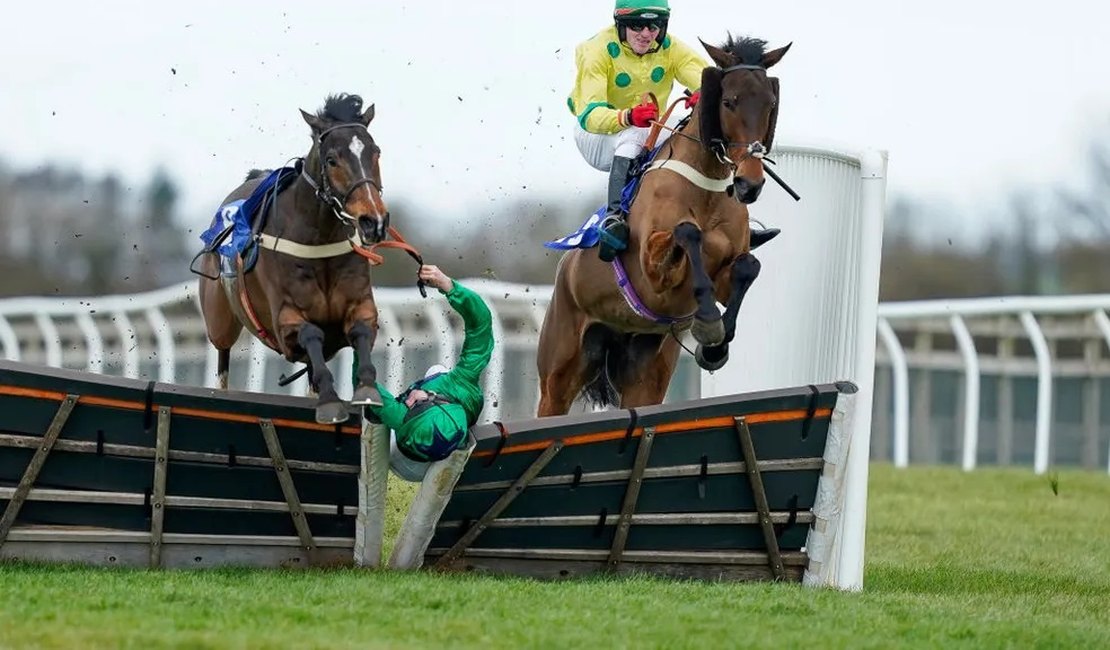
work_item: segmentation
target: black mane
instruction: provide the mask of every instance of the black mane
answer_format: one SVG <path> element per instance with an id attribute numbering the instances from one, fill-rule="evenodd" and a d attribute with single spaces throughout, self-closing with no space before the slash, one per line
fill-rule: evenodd
<path id="1" fill-rule="evenodd" d="M 317 112 L 316 116 L 321 119 L 336 122 L 344 123 L 357 121 L 362 112 L 363 99 L 358 95 L 351 95 L 344 93 L 329 95 L 325 101 L 324 107 Z"/>
<path id="2" fill-rule="evenodd" d="M 760 65 L 766 52 L 767 41 L 761 39 L 749 37 L 734 37 L 729 33 L 727 41 L 719 47 L 736 58 L 738 64 L 751 65 Z"/>

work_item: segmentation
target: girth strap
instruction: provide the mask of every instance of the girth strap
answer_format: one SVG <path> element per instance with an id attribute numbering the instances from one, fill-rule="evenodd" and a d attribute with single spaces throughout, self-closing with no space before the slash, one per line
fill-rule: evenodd
<path id="1" fill-rule="evenodd" d="M 277 342 L 261 322 L 251 303 L 246 289 L 245 282 L 242 257 L 237 255 L 236 260 L 237 264 L 236 275 L 225 275 L 221 274 L 220 281 L 231 309 L 236 318 L 256 337 L 273 350 L 281 352 Z"/>

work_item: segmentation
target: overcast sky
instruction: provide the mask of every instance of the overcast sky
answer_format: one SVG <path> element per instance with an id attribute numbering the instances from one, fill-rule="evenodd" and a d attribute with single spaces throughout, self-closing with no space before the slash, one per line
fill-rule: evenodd
<path id="1" fill-rule="evenodd" d="M 65 4 L 16 0 L 5 7 L 0 33 L 0 159 L 20 168 L 50 161 L 67 163 L 91 174 L 119 171 L 130 183 L 144 184 L 153 165 L 164 164 L 183 189 L 182 221 L 201 226 L 250 167 L 274 167 L 306 152 L 311 139 L 297 109 L 315 110 L 329 92 L 356 92 L 377 105 L 371 131 L 382 147 L 386 195 L 403 195 L 430 213 L 453 217 L 524 190 L 601 192 L 605 178 L 582 161 L 571 139 L 573 120 L 564 103 L 574 77 L 573 47 L 608 24 L 613 2 L 371 1 L 271 2 L 111 0 Z M 671 33 L 689 42 L 723 40 L 726 30 L 768 39 L 774 47 L 793 41 L 793 49 L 775 70 L 783 82 L 778 143 L 836 143 L 853 149 L 880 148 L 890 151 L 890 188 L 972 207 L 989 206 L 1013 186 L 1042 187 L 1080 173 L 1087 138 L 1110 133 L 1110 88 L 1104 66 L 1110 61 L 1109 10 L 1088 0 L 985 2 L 874 0 L 747 2 L 672 0 Z"/>

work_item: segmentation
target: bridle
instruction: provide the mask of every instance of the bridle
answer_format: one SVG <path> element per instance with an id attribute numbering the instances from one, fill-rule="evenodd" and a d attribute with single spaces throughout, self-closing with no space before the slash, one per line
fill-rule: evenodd
<path id="1" fill-rule="evenodd" d="M 317 182 L 309 173 L 307 163 L 301 166 L 301 176 L 313 189 L 318 200 L 328 207 L 339 221 L 352 228 L 353 233 L 350 237 L 352 250 L 368 260 L 371 265 L 381 264 L 384 260 L 380 254 L 374 251 L 378 248 L 395 248 L 403 250 L 420 266 L 424 265 L 423 257 L 418 250 L 407 242 L 398 230 L 390 226 L 390 214 L 388 210 L 379 219 L 376 230 L 377 240 L 371 243 L 366 241 L 358 222 L 358 218 L 346 212 L 345 207 L 347 202 L 356 190 L 363 185 L 370 185 L 381 195 L 383 190 L 380 180 L 367 175 L 355 180 L 340 199 L 335 193 L 328 179 L 325 157 L 322 155 L 324 139 L 334 131 L 348 127 L 358 128 L 365 132 L 371 141 L 370 147 L 376 152 L 380 151 L 365 125 L 355 122 L 334 125 L 323 130 L 314 138 L 315 142 L 314 148 L 320 161 L 319 172 L 321 181 Z M 422 296 L 427 297 L 425 283 L 418 278 L 417 286 Z M 394 239 L 387 240 L 387 235 Z"/>
<path id="2" fill-rule="evenodd" d="M 320 161 L 319 168 L 320 181 L 318 182 L 309 174 L 307 164 L 302 166 L 301 176 L 313 189 L 318 200 L 328 206 L 340 221 L 353 227 L 361 240 L 361 231 L 357 224 L 358 218 L 346 212 L 345 207 L 352 194 L 363 185 L 374 187 L 380 195 L 383 190 L 380 181 L 370 176 L 364 176 L 353 182 L 341 198 L 337 196 L 330 182 L 326 169 L 326 163 L 323 154 L 323 144 L 327 136 L 334 131 L 349 127 L 362 129 L 369 136 L 369 132 L 365 125 L 356 122 L 333 125 L 323 130 L 315 137 L 315 148 Z M 384 233 L 389 224 L 389 213 L 387 212 L 382 218 L 379 230 Z M 370 147 L 376 150 L 378 146 L 372 142 L 372 135 Z"/>
<path id="3" fill-rule="evenodd" d="M 768 150 L 760 140 L 741 143 L 733 142 L 722 137 L 713 139 L 703 145 L 713 153 L 720 162 L 734 171 L 746 160 L 750 157 L 761 161 L 765 156 Z M 760 71 L 767 72 L 764 66 L 756 64 L 738 64 L 724 69 L 721 76 L 722 81 L 729 73 L 741 70 Z M 744 154 L 738 161 L 733 159 L 729 152 L 740 148 Z"/>
<path id="4" fill-rule="evenodd" d="M 713 154 L 719 162 L 734 174 L 741 164 L 749 158 L 759 160 L 762 164 L 765 173 L 769 176 L 797 201 L 801 197 L 779 176 L 768 165 L 776 163 L 768 155 L 770 146 L 759 140 L 749 142 L 733 142 L 723 137 L 714 137 L 707 140 L 685 133 L 682 129 L 688 117 L 675 129 L 665 124 L 674 108 L 685 99 L 680 97 L 672 103 L 664 115 L 653 123 L 652 133 L 645 148 L 650 150 L 653 146 L 659 129 L 665 129 L 676 135 L 697 143 Z M 728 74 L 739 70 L 762 71 L 766 72 L 766 67 L 758 64 L 737 64 L 721 70 L 720 81 Z M 741 156 L 736 160 L 729 154 L 736 150 L 741 150 Z M 773 113 L 770 132 L 773 136 L 775 117 Z M 777 83 L 773 85 L 777 99 Z"/>

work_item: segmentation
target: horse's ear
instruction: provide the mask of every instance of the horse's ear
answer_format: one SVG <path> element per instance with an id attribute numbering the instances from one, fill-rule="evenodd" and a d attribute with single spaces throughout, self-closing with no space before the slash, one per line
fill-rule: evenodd
<path id="1" fill-rule="evenodd" d="M 706 43 L 699 38 L 699 41 L 705 49 L 713 61 L 721 68 L 725 68 L 730 67 L 736 64 L 736 59 L 733 55 L 718 47 Z"/>
<path id="2" fill-rule="evenodd" d="M 788 51 L 792 45 L 792 42 L 781 48 L 768 52 L 763 55 L 762 62 L 764 68 L 770 68 L 779 62 Z"/>
<path id="3" fill-rule="evenodd" d="M 373 119 L 375 115 L 375 105 L 371 104 L 362 114 L 359 118 L 359 122 L 365 126 L 368 126 Z"/>
<path id="4" fill-rule="evenodd" d="M 768 81 L 772 89 L 776 99 L 775 103 L 770 113 L 767 133 L 763 139 L 762 143 L 768 152 L 772 149 L 777 122 L 779 107 L 780 89 L 779 78 L 775 77 L 768 77 Z"/>
<path id="5" fill-rule="evenodd" d="M 323 122 L 319 118 L 312 114 L 308 113 L 301 109 L 300 111 L 304 120 L 311 128 L 314 135 L 318 135 L 323 129 Z"/>

